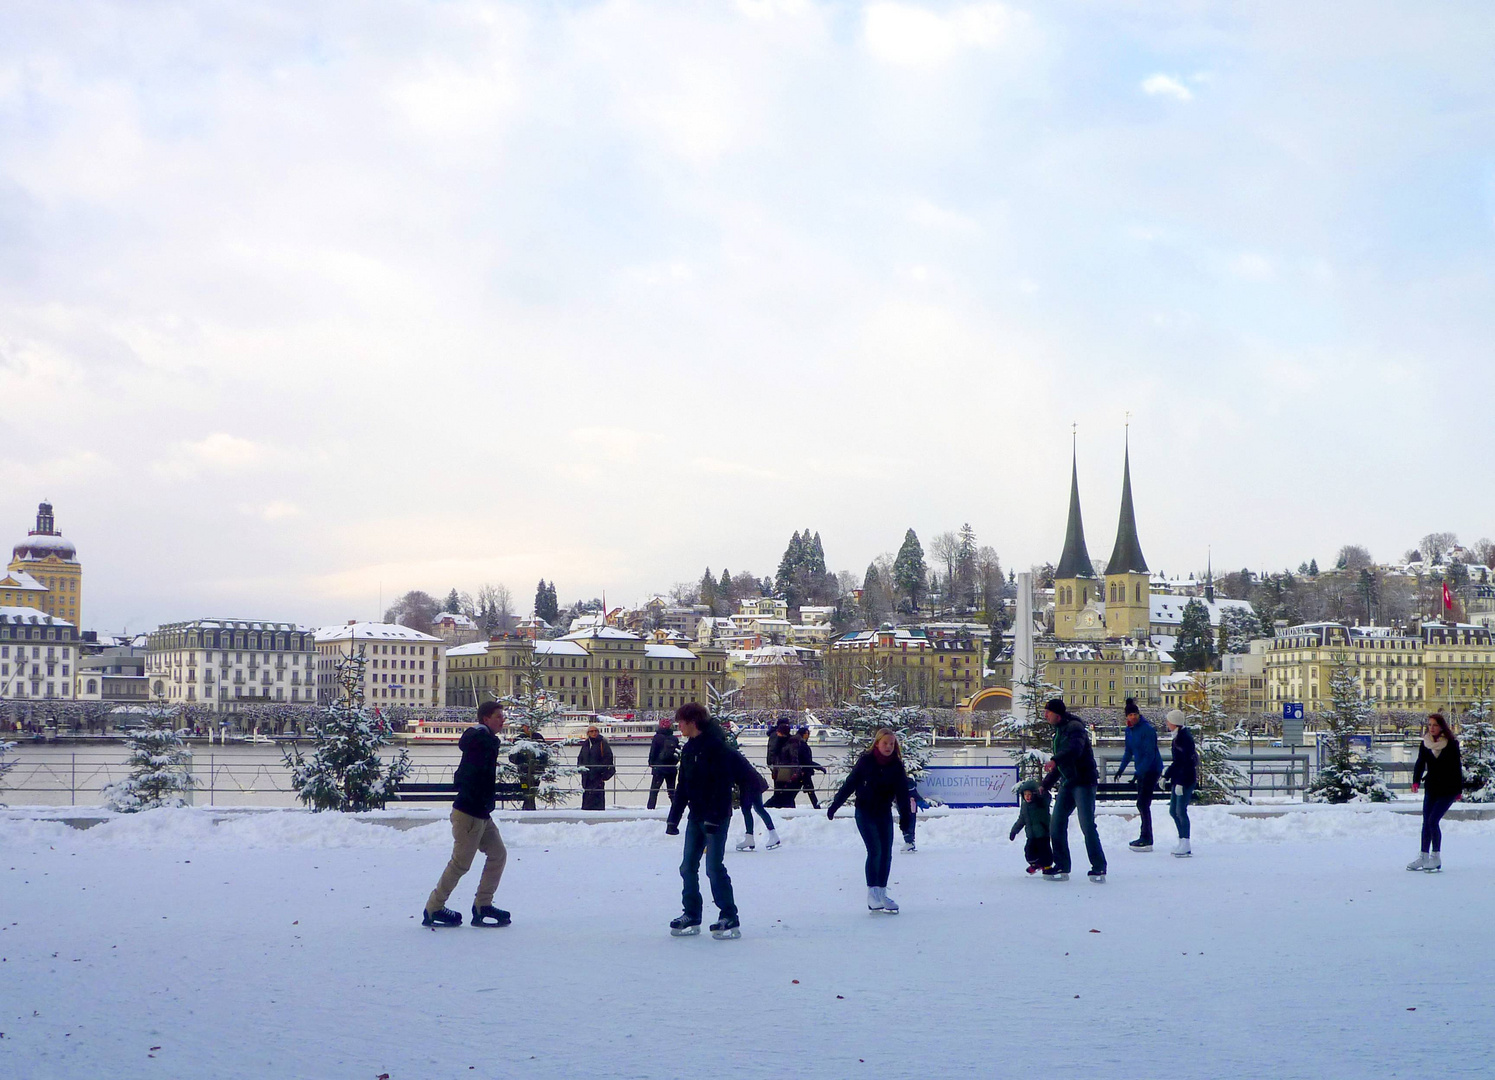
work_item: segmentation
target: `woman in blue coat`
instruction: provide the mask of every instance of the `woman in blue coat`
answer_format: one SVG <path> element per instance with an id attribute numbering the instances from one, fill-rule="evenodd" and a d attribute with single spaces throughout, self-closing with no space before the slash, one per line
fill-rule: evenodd
<path id="1" fill-rule="evenodd" d="M 1171 762 L 1162 777 L 1171 790 L 1169 811 L 1178 831 L 1179 841 L 1172 853 L 1179 858 L 1191 856 L 1190 827 L 1188 807 L 1197 786 L 1198 754 L 1193 736 L 1184 723 L 1186 716 L 1179 710 L 1171 710 L 1166 717 L 1166 722 L 1173 736 L 1171 746 Z"/>

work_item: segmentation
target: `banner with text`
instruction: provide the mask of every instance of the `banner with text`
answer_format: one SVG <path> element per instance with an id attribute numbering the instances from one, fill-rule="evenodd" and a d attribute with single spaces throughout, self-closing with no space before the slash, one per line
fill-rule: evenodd
<path id="1" fill-rule="evenodd" d="M 926 800 L 938 802 L 951 807 L 1016 806 L 1018 801 L 1013 791 L 1018 781 L 1017 765 L 1001 766 L 932 766 L 927 768 L 917 782 L 919 795 Z"/>

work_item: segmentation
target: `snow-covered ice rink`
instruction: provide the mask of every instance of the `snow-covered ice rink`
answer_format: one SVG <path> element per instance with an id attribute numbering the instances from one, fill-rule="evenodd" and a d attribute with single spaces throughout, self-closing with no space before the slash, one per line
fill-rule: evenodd
<path id="1" fill-rule="evenodd" d="M 1194 859 L 1174 860 L 1163 850 L 1174 836 L 1165 812 L 1157 814 L 1160 850 L 1145 856 L 1124 850 L 1135 826 L 1111 815 L 1101 821 L 1112 873 L 1105 886 L 1028 879 L 1007 811 L 921 819 L 918 854 L 895 854 L 890 892 L 904 907 L 898 917 L 870 916 L 863 903 L 862 854 L 848 810 L 834 824 L 807 810 L 785 818 L 781 850 L 728 856 L 745 927 L 742 940 L 670 939 L 665 924 L 679 911 L 678 844 L 657 821 L 503 826 L 511 859 L 497 902 L 515 914 L 509 929 L 421 930 L 417 915 L 450 850 L 445 821 L 404 831 L 331 815 L 275 812 L 218 822 L 205 811 L 156 811 L 79 830 L 12 811 L 0 815 L 0 1070 L 4 1078 L 161 1078 L 734 1077 L 1431 1077 L 1495 1075 L 1495 822 L 1448 822 L 1442 875 L 1406 873 L 1417 846 L 1418 819 L 1377 810 L 1316 809 L 1259 821 L 1196 808 Z M 466 913 L 476 867 L 452 900 Z"/>

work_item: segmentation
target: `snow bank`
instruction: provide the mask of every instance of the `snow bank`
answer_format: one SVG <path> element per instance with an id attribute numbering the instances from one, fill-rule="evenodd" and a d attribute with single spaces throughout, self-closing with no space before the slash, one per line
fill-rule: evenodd
<path id="1" fill-rule="evenodd" d="M 84 830 L 73 828 L 55 814 L 34 816 L 13 810 L 0 815 L 0 848 L 52 848 L 81 851 L 105 848 L 269 850 L 290 849 L 421 849 L 446 847 L 451 833 L 443 816 L 398 814 L 353 815 L 284 810 L 229 814 L 204 808 L 182 808 L 121 815 L 93 812 L 85 816 L 101 822 Z M 1191 812 L 1195 850 L 1218 844 L 1322 842 L 1371 837 L 1416 838 L 1420 819 L 1383 808 L 1313 806 L 1267 818 L 1222 807 L 1196 807 Z M 666 836 L 661 820 L 554 821 L 534 824 L 512 818 L 500 820 L 509 847 L 520 850 L 560 848 L 677 846 L 679 839 Z M 942 811 L 920 817 L 917 842 L 922 850 L 949 850 L 1006 847 L 1014 813 L 1006 809 Z M 820 812 L 801 810 L 774 815 L 785 843 L 811 848 L 858 849 L 860 844 L 849 808 L 832 823 Z M 1112 813 L 1098 818 L 1103 843 L 1117 850 L 1136 836 L 1136 822 Z M 1447 832 L 1495 835 L 1495 821 L 1444 822 Z M 1159 844 L 1171 844 L 1175 832 L 1165 810 L 1153 814 Z M 739 816 L 732 825 L 734 840 L 742 830 Z M 1072 844 L 1080 844 L 1078 829 L 1072 825 Z"/>

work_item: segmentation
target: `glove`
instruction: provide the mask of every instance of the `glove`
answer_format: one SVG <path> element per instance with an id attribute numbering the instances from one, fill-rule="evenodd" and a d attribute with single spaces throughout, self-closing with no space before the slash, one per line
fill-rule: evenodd
<path id="1" fill-rule="evenodd" d="M 670 836 L 679 835 L 680 831 L 678 825 L 672 824 L 667 824 L 666 830 L 666 834 Z"/>
<path id="2" fill-rule="evenodd" d="M 1015 840 L 1017 835 L 1020 830 L 1017 828 L 1013 828 L 1009 834 L 1009 842 Z"/>

